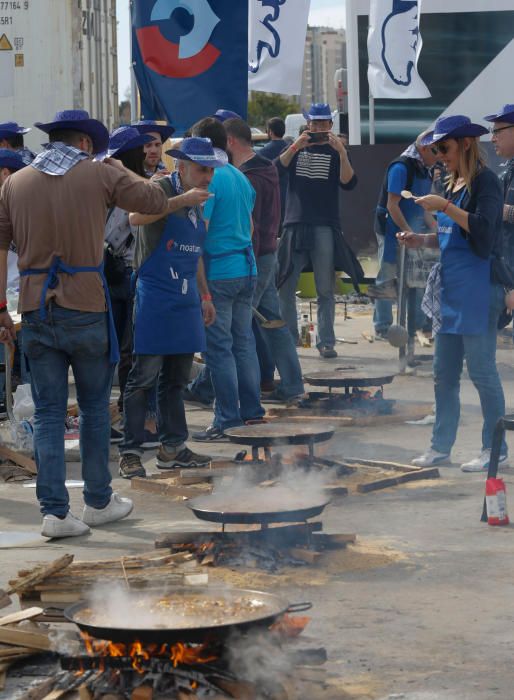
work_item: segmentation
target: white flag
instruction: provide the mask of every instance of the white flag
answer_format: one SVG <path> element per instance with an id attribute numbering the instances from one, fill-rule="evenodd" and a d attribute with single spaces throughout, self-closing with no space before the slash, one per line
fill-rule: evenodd
<path id="1" fill-rule="evenodd" d="M 404 99 L 429 98 L 431 93 L 417 72 L 417 65 L 422 46 L 420 30 L 420 20 L 422 0 L 371 0 L 370 6 L 368 42 L 369 65 L 368 70 L 368 80 L 371 94 L 375 98 Z"/>
<path id="2" fill-rule="evenodd" d="M 248 90 L 271 92 L 293 95 L 301 93 L 304 52 L 310 0 L 249 0 L 249 56 L 248 67 L 249 73 Z"/>

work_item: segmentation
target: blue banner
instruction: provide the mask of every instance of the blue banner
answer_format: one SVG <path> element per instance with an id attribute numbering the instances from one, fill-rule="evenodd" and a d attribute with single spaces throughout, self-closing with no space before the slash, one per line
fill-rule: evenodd
<path id="1" fill-rule="evenodd" d="M 141 100 L 141 117 L 147 119 L 165 119 L 175 126 L 177 135 L 181 135 L 202 117 L 213 115 L 218 108 L 230 109 L 246 119 L 248 88 L 248 3 L 241 0 L 132 0 L 132 57 Z"/>

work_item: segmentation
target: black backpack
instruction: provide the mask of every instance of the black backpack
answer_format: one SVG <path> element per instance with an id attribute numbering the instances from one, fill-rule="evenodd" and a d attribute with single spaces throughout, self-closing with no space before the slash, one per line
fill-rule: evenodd
<path id="1" fill-rule="evenodd" d="M 407 169 L 407 177 L 405 189 L 410 190 L 412 186 L 415 176 L 418 170 L 418 164 L 415 159 L 404 156 L 400 156 L 389 163 L 385 174 L 375 212 L 374 225 L 374 230 L 377 235 L 385 236 L 387 219 L 389 215 L 387 209 L 388 191 L 387 187 L 389 170 L 394 164 L 399 163 L 403 164 Z"/>

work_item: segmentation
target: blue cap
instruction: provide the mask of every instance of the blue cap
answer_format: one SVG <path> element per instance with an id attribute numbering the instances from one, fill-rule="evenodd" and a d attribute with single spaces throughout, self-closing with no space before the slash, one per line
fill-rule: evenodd
<path id="1" fill-rule="evenodd" d="M 48 134 L 56 130 L 66 129 L 73 130 L 85 133 L 91 138 L 93 145 L 93 153 L 97 154 L 106 151 L 108 147 L 109 137 L 109 132 L 102 122 L 98 120 L 90 118 L 88 112 L 84 110 L 64 110 L 56 114 L 53 121 L 46 123 L 37 122 L 33 125 Z"/>
<path id="2" fill-rule="evenodd" d="M 20 154 L 15 151 L 8 149 L 4 148 L 0 148 L 0 168 L 7 168 L 12 171 L 17 171 L 27 166 L 20 155 Z"/>
<path id="3" fill-rule="evenodd" d="M 505 104 L 499 111 L 498 113 L 490 115 L 484 117 L 484 120 L 491 122 L 502 121 L 500 122 L 514 123 L 514 104 Z"/>
<path id="4" fill-rule="evenodd" d="M 467 137 L 477 137 L 489 133 L 486 128 L 478 124 L 472 123 L 469 117 L 462 115 L 442 117 L 437 119 L 433 130 L 427 133 L 421 140 L 420 145 L 425 146 L 451 138 L 456 139 Z"/>
<path id="5" fill-rule="evenodd" d="M 305 119 L 309 121 L 314 120 L 332 120 L 332 113 L 329 104 L 323 103 L 313 103 L 310 108 L 308 112 L 303 111 L 303 115 Z"/>
<path id="6" fill-rule="evenodd" d="M 180 160 L 192 161 L 203 166 L 216 168 L 224 166 L 228 163 L 228 157 L 224 150 L 213 148 L 211 139 L 207 138 L 193 137 L 183 139 L 179 147 L 168 150 L 166 154 Z"/>
<path id="7" fill-rule="evenodd" d="M 136 148 L 152 141 L 152 137 L 147 134 L 140 134 L 136 128 L 126 125 L 124 125 L 113 131 L 110 136 L 107 151 L 97 155 L 96 160 L 102 160 L 107 157 L 113 157 L 122 153 Z"/>
<path id="8" fill-rule="evenodd" d="M 217 119 L 222 123 L 227 120 L 234 118 L 241 119 L 241 116 L 233 111 L 225 109 L 218 109 L 213 117 Z"/>
<path id="9" fill-rule="evenodd" d="M 0 123 L 0 139 L 9 138 L 16 135 L 23 135 L 29 132 L 31 129 L 19 125 L 15 122 L 6 122 L 4 123 Z"/>
<path id="10" fill-rule="evenodd" d="M 163 142 L 169 138 L 175 132 L 175 128 L 168 124 L 163 125 L 158 123 L 154 120 L 140 120 L 131 124 L 131 126 L 137 129 L 140 134 L 147 134 L 151 132 L 160 134 Z"/>

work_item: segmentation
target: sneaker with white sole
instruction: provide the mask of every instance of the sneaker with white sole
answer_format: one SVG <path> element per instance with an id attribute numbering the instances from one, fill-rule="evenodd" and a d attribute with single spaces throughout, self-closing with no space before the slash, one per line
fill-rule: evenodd
<path id="1" fill-rule="evenodd" d="M 479 456 L 461 465 L 461 471 L 466 472 L 483 472 L 488 470 L 491 454 L 491 449 L 484 449 Z M 500 455 L 498 465 L 504 464 L 508 461 L 508 457 L 506 454 Z"/>
<path id="2" fill-rule="evenodd" d="M 425 453 L 411 461 L 412 465 L 420 467 L 428 467 L 433 466 L 439 464 L 443 462 L 449 461 L 449 453 L 441 453 L 431 448 L 429 448 Z"/>
<path id="3" fill-rule="evenodd" d="M 126 517 L 133 511 L 133 500 L 121 497 L 116 492 L 112 492 L 110 501 L 107 506 L 102 509 L 95 508 L 87 505 L 84 506 L 83 515 L 83 522 L 92 527 L 94 527 L 117 521 Z"/>
<path id="4" fill-rule="evenodd" d="M 90 529 L 87 524 L 75 516 L 69 511 L 66 516 L 62 519 L 54 515 L 49 514 L 44 516 L 41 533 L 43 537 L 54 538 L 59 538 L 81 536 L 89 533 Z"/>

